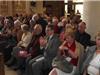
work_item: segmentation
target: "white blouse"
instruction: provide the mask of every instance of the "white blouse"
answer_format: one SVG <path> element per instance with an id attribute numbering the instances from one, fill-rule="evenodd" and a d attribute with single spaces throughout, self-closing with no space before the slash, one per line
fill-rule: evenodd
<path id="1" fill-rule="evenodd" d="M 100 65 L 100 54 L 97 54 L 90 63 L 90 64 L 87 70 L 88 72 L 88 74 L 93 75 L 97 75 L 99 73 Z"/>
<path id="2" fill-rule="evenodd" d="M 25 36 L 25 33 L 23 33 L 21 40 L 18 44 L 21 46 L 26 47 L 28 46 L 31 41 L 32 37 L 32 33 L 30 32 L 28 32 Z"/>

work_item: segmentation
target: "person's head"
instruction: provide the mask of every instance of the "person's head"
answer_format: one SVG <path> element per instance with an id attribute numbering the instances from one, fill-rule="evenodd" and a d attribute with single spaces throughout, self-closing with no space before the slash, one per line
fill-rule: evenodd
<path id="1" fill-rule="evenodd" d="M 6 17 L 4 20 L 4 25 L 7 26 L 9 21 Z"/>
<path id="2" fill-rule="evenodd" d="M 65 18 L 63 18 L 61 22 L 63 23 L 63 27 L 64 26 L 68 23 L 68 20 Z"/>
<path id="3" fill-rule="evenodd" d="M 52 23 L 55 25 L 57 25 L 59 21 L 57 21 L 59 20 L 55 17 L 52 18 Z"/>
<path id="4" fill-rule="evenodd" d="M 14 21 L 14 25 L 15 27 L 23 25 L 22 24 L 19 20 L 15 20 L 17 21 Z"/>
<path id="5" fill-rule="evenodd" d="M 37 21 L 39 19 L 39 15 L 38 14 L 34 14 L 32 17 L 33 22 L 34 21 Z"/>
<path id="6" fill-rule="evenodd" d="M 29 26 L 27 24 L 23 24 L 22 26 L 21 24 L 21 28 L 24 33 L 28 31 L 29 31 Z"/>
<path id="7" fill-rule="evenodd" d="M 72 27 L 68 27 L 67 29 L 66 27 L 65 34 L 65 38 L 68 43 L 73 42 L 75 39 L 75 31 Z"/>
<path id="8" fill-rule="evenodd" d="M 86 28 L 86 23 L 84 22 L 80 22 L 78 26 L 78 30 L 80 33 L 84 33 Z"/>
<path id="9" fill-rule="evenodd" d="M 18 19 L 18 14 L 15 14 L 13 17 L 14 21 Z"/>
<path id="10" fill-rule="evenodd" d="M 42 26 L 40 24 L 36 24 L 34 27 L 34 32 L 37 36 L 38 35 L 42 33 Z"/>
<path id="11" fill-rule="evenodd" d="M 14 26 L 15 29 L 20 30 L 21 29 L 21 25 L 16 23 Z"/>
<path id="12" fill-rule="evenodd" d="M 66 24 L 65 28 L 68 28 L 73 26 L 69 23 L 70 24 Z"/>
<path id="13" fill-rule="evenodd" d="M 21 23 L 23 20 L 23 16 L 18 16 L 17 20 L 18 19 Z"/>
<path id="14" fill-rule="evenodd" d="M 82 15 L 76 14 L 73 18 L 74 21 L 77 22 L 80 20 L 81 16 Z"/>
<path id="15" fill-rule="evenodd" d="M 47 36 L 53 35 L 54 33 L 54 25 L 50 24 L 51 25 L 47 25 L 45 31 Z"/>
<path id="16" fill-rule="evenodd" d="M 100 31 L 98 32 L 97 33 L 95 37 L 96 41 L 96 45 L 100 48 Z"/>
<path id="17" fill-rule="evenodd" d="M 14 22 L 12 17 L 11 16 L 7 16 L 4 21 L 4 23 L 5 27 L 10 28 L 14 26 Z"/>

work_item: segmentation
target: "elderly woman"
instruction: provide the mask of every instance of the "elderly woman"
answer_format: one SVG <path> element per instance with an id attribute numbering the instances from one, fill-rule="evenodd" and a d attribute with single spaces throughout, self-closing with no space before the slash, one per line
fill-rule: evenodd
<path id="1" fill-rule="evenodd" d="M 60 57 L 64 58 L 59 61 L 60 58 L 58 58 L 56 57 L 53 62 L 54 69 L 53 67 L 52 71 L 48 74 L 51 75 L 73 75 L 76 67 L 77 67 L 80 56 L 83 52 L 84 50 L 83 46 L 79 43 L 75 41 L 75 36 L 73 28 L 70 28 L 70 27 L 65 30 L 65 35 L 66 39 L 59 48 L 60 53 Z M 58 59 L 58 63 L 57 61 Z"/>
<path id="2" fill-rule="evenodd" d="M 21 28 L 23 32 L 23 34 L 21 40 L 20 42 L 19 40 L 19 44 L 18 42 L 17 47 L 22 47 L 27 48 L 32 38 L 32 34 L 29 30 L 29 29 L 28 25 L 24 24 L 20 26 L 22 27 Z"/>
<path id="3" fill-rule="evenodd" d="M 18 20 L 14 22 L 14 27 L 12 31 L 13 38 L 14 37 L 15 37 L 18 43 L 20 41 L 22 36 L 23 32 L 21 28 L 21 24 Z"/>
<path id="4" fill-rule="evenodd" d="M 100 75 L 100 33 L 99 31 L 96 35 L 96 45 L 94 46 L 90 46 L 92 47 L 87 48 L 87 52 L 85 53 L 84 53 L 83 57 L 81 57 L 79 68 L 76 70 L 75 75 Z"/>
<path id="5" fill-rule="evenodd" d="M 43 52 L 44 51 L 40 50 L 40 45 L 39 40 L 42 35 L 42 26 L 40 24 L 36 24 L 33 28 L 33 30 L 32 34 L 33 34 L 31 42 L 29 46 L 30 51 L 29 52 L 30 56 L 31 54 L 31 59 L 41 54 L 43 54 Z"/>
<path id="6" fill-rule="evenodd" d="M 30 27 L 32 31 L 33 29 L 33 28 L 37 22 L 39 18 L 39 15 L 37 14 L 33 14 L 32 18 L 29 23 L 30 23 Z"/>
<path id="7" fill-rule="evenodd" d="M 33 32 L 32 32 L 32 39 L 27 49 L 27 51 L 28 53 L 26 54 L 26 53 L 23 54 L 23 53 L 21 55 L 23 56 L 18 56 L 21 57 L 21 58 L 18 59 L 18 62 L 21 62 L 19 64 L 20 67 L 19 68 L 22 71 L 22 69 L 25 69 L 25 67 L 28 67 L 26 66 L 28 62 L 32 59 L 35 58 L 36 56 L 38 56 L 38 55 L 43 55 L 43 50 L 40 50 L 40 43 L 39 43 L 39 40 L 42 35 L 41 33 L 42 33 L 42 28 L 40 24 L 37 24 L 33 27 Z M 27 68 L 28 70 L 29 68 Z M 25 62 L 25 61 L 27 61 Z M 21 66 L 20 65 L 21 65 Z"/>
<path id="8" fill-rule="evenodd" d="M 18 42 L 17 46 L 13 48 L 12 57 L 11 58 L 7 63 L 7 65 L 12 65 L 13 61 L 17 58 L 18 58 L 18 54 L 20 50 L 25 49 L 26 49 L 31 41 L 32 37 L 32 33 L 28 31 L 30 30 L 29 29 L 28 25 L 24 24 L 22 26 L 21 24 L 21 28 L 23 32 L 23 34 L 21 39 L 22 40 Z"/>
<path id="9" fill-rule="evenodd" d="M 4 20 L 4 24 L 2 30 L 0 32 L 0 51 L 2 51 L 4 56 L 4 60 L 6 61 L 10 58 L 11 50 L 12 52 L 12 47 L 16 45 L 16 40 L 12 35 L 12 30 L 14 25 L 13 18 L 10 16 L 6 17 Z"/>

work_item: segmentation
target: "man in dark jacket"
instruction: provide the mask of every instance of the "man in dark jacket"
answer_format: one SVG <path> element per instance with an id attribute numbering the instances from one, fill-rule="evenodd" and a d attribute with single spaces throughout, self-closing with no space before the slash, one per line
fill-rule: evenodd
<path id="1" fill-rule="evenodd" d="M 91 36 L 85 31 L 86 27 L 86 23 L 84 22 L 80 22 L 78 26 L 78 30 L 76 32 L 76 40 L 79 42 L 86 48 L 86 47 L 91 45 L 91 40 L 90 42 Z"/>

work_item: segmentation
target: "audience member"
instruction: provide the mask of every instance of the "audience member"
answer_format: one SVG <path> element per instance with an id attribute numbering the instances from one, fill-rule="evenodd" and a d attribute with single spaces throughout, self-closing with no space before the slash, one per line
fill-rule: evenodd
<path id="1" fill-rule="evenodd" d="M 76 40 L 84 46 L 85 49 L 86 47 L 91 45 L 90 41 L 91 43 L 91 36 L 85 31 L 86 27 L 86 23 L 84 22 L 80 22 L 82 23 L 79 23 L 78 27 L 78 31 L 77 29 L 75 36 L 76 34 Z"/>
<path id="2" fill-rule="evenodd" d="M 66 39 L 61 45 L 59 48 L 60 56 L 58 53 L 58 56 L 54 59 L 52 65 L 53 63 L 54 68 L 52 70 L 49 75 L 55 75 L 53 74 L 58 75 L 73 75 L 76 67 L 77 67 L 78 63 L 79 60 L 81 55 L 84 51 L 84 47 L 79 43 L 75 41 L 75 32 L 73 28 L 67 28 L 65 31 L 65 39 Z"/>
<path id="3" fill-rule="evenodd" d="M 12 53 L 12 57 L 11 58 L 7 63 L 7 65 L 12 65 L 14 61 L 18 58 L 18 54 L 20 50 L 25 49 L 27 48 L 32 38 L 32 35 L 30 31 L 29 33 L 29 29 L 28 25 L 24 24 L 22 26 L 21 24 L 21 28 L 23 32 L 23 34 L 21 39 L 22 40 L 18 42 L 17 46 L 14 47 Z M 15 66 L 14 64 L 14 69 L 16 69 L 20 67 L 17 65 L 21 64 L 19 62 L 21 61 L 16 61 L 16 65 L 14 62 Z"/>
<path id="4" fill-rule="evenodd" d="M 46 31 L 45 29 L 46 32 L 47 40 L 42 38 L 40 44 L 40 48 L 44 49 L 44 55 L 41 57 L 32 59 L 29 63 L 29 65 L 30 65 L 32 66 L 28 68 L 33 69 L 31 71 L 33 72 L 29 72 L 26 74 L 31 75 L 44 75 L 43 72 L 44 71 L 45 72 L 50 69 L 52 68 L 51 63 L 52 63 L 52 59 L 56 56 L 58 50 L 59 44 L 60 46 L 60 41 L 57 35 L 54 34 L 54 29 L 53 25 L 50 25 L 46 26 Z"/>
<path id="5" fill-rule="evenodd" d="M 79 66 L 75 72 L 75 74 L 73 75 L 100 75 L 100 33 L 99 31 L 96 35 L 96 40 L 95 38 L 96 42 L 96 45 L 95 45 L 91 47 L 87 48 L 86 52 L 87 50 L 87 52 L 83 54 L 79 63 Z"/>

